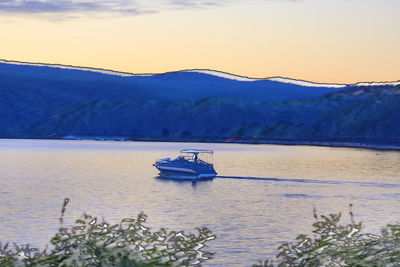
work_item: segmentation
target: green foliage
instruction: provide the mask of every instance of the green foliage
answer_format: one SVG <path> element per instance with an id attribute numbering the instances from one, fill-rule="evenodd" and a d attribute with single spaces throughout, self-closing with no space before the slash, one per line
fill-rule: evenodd
<path id="1" fill-rule="evenodd" d="M 199 266 L 203 262 L 211 258 L 213 254 L 203 250 L 205 243 L 216 238 L 207 228 L 197 228 L 198 234 L 187 234 L 182 231 L 168 231 L 164 229 L 154 232 L 144 225 L 147 217 L 141 212 L 136 219 L 124 219 L 118 224 L 112 225 L 86 214 L 76 221 L 75 225 L 68 228 L 62 226 L 51 240 L 51 250 L 46 249 L 41 251 L 28 245 L 21 247 L 17 245 L 0 244 L 0 266 L 5 267 L 23 266 L 38 267 L 96 267 L 100 266 L 131 267 L 176 266 Z M 284 267 L 303 266 L 307 267 L 326 266 L 399 266 L 400 258 L 400 224 L 390 224 L 383 228 L 380 235 L 362 233 L 362 223 L 354 221 L 353 215 L 350 210 L 351 223 L 341 224 L 341 213 L 318 216 L 314 210 L 315 223 L 313 225 L 313 236 L 300 234 L 295 241 L 283 244 L 278 248 L 277 263 L 267 260 L 253 265 L 253 267 Z M 60 223 L 62 219 L 68 199 L 63 204 Z"/>
<path id="2" fill-rule="evenodd" d="M 341 214 L 333 214 L 318 216 L 315 212 L 314 215 L 316 221 L 313 225 L 314 238 L 307 235 L 299 235 L 295 241 L 291 243 L 284 243 L 278 249 L 278 262 L 276 266 L 282 267 L 301 266 L 307 266 L 311 267 L 318 266 L 399 266 L 400 258 L 400 224 L 387 225 L 382 231 L 380 235 L 375 235 L 366 233 L 362 233 L 362 224 L 354 221 L 352 212 L 350 210 L 351 223 L 344 225 L 340 225 Z M 252 267 L 271 267 L 275 265 L 268 260 L 254 265 Z"/>
<path id="3" fill-rule="evenodd" d="M 112 225 L 105 222 L 99 222 L 97 218 L 86 214 L 76 221 L 76 225 L 69 228 L 61 227 L 51 240 L 52 247 L 51 251 L 33 249 L 28 246 L 22 247 L 15 245 L 11 247 L 7 244 L 0 247 L 0 267 L 19 266 L 52 267 L 50 266 L 86 267 L 105 266 L 126 267 L 130 266 L 134 267 L 167 266 L 197 266 L 202 262 L 211 258 L 212 253 L 203 251 L 205 243 L 216 238 L 207 228 L 197 228 L 198 234 L 187 234 L 182 231 L 169 231 L 162 229 L 153 233 L 144 224 L 147 216 L 141 212 L 136 219 L 124 219 L 118 224 Z"/>

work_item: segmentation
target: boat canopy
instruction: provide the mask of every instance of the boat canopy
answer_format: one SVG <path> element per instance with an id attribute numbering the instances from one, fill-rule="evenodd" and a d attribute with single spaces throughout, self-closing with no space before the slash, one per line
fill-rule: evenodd
<path id="1" fill-rule="evenodd" d="M 206 153 L 213 154 L 213 150 L 196 149 L 195 149 L 186 149 L 182 150 L 179 152 L 184 153 L 197 154 L 202 153 Z"/>

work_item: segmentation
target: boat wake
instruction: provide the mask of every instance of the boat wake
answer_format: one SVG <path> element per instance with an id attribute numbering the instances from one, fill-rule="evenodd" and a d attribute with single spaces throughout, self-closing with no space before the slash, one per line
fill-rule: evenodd
<path id="1" fill-rule="evenodd" d="M 223 179 L 230 179 L 249 180 L 270 181 L 279 182 L 283 182 L 306 183 L 313 183 L 324 184 L 343 185 L 347 184 L 363 186 L 380 187 L 391 188 L 396 187 L 400 187 L 400 184 L 393 183 L 377 182 L 370 182 L 348 181 L 344 181 L 326 180 L 304 179 L 300 179 L 278 178 L 256 177 L 229 176 L 217 176 L 214 178 Z"/>

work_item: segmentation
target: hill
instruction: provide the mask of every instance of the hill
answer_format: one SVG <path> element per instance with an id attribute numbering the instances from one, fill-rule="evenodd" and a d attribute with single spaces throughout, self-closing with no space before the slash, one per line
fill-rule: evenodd
<path id="1" fill-rule="evenodd" d="M 400 123 L 397 115 L 400 104 L 400 86 L 396 83 L 344 85 L 318 84 L 281 78 L 263 79 L 252 79 L 215 71 L 195 70 L 149 75 L 138 75 L 94 69 L 6 62 L 0 63 L 0 138 L 62 138 L 69 135 L 82 136 L 123 136 L 129 139 L 143 140 L 198 141 L 223 141 L 230 138 L 252 142 L 269 142 L 273 141 L 288 142 L 355 142 L 389 144 L 400 144 Z"/>

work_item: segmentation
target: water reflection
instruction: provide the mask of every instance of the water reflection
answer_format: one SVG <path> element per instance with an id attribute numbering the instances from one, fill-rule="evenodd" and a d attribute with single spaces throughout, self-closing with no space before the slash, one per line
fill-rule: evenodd
<path id="1" fill-rule="evenodd" d="M 167 178 L 161 176 L 157 176 L 155 177 L 154 177 L 157 181 L 165 183 L 170 183 L 187 184 L 191 184 L 192 187 L 196 187 L 197 184 L 202 183 L 212 182 L 215 178 L 210 178 L 194 179 L 196 180 L 190 179 L 175 178 L 171 177 Z"/>

